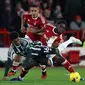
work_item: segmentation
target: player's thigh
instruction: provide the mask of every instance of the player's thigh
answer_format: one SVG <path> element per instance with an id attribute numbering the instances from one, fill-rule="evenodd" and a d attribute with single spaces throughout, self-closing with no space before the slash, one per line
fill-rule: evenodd
<path id="1" fill-rule="evenodd" d="M 39 41 L 41 40 L 41 36 L 37 35 L 33 34 L 35 33 L 28 32 L 28 34 L 27 34 L 32 41 L 40 40 Z"/>
<path id="2" fill-rule="evenodd" d="M 27 59 L 24 60 L 26 61 L 24 61 L 22 66 L 27 70 L 31 69 L 33 67 L 38 65 L 37 61 L 31 58 Z"/>
<path id="3" fill-rule="evenodd" d="M 36 60 L 42 65 L 48 65 L 48 63 L 49 59 L 46 57 L 40 57 Z"/>

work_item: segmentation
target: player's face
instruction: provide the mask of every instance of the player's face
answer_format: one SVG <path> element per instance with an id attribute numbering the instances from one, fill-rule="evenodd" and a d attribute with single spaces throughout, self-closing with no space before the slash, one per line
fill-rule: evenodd
<path id="1" fill-rule="evenodd" d="M 20 46 L 20 38 L 19 37 L 13 40 L 13 42 L 14 44 L 18 46 L 19 44 Z"/>
<path id="2" fill-rule="evenodd" d="M 58 31 L 61 35 L 64 31 L 65 33 L 66 27 L 66 25 L 64 24 L 61 25 L 63 26 L 58 26 Z"/>
<path id="3" fill-rule="evenodd" d="M 37 18 L 38 17 L 39 9 L 38 7 L 31 7 L 30 10 L 30 12 L 33 18 Z"/>

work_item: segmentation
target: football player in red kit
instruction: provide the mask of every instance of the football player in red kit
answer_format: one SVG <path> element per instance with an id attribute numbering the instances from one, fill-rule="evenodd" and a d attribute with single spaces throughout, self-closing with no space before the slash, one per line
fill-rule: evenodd
<path id="1" fill-rule="evenodd" d="M 53 42 L 53 45 L 55 45 L 55 46 L 59 46 L 60 43 L 64 42 L 64 34 L 62 34 L 66 30 L 66 25 L 67 25 L 66 22 L 64 22 L 63 20 L 58 22 L 57 26 L 55 26 L 49 23 L 46 24 L 46 30 L 45 33 L 43 35 L 41 40 L 41 42 L 43 42 L 44 43 L 44 45 L 47 45 L 47 46 L 51 47 Z M 44 64 L 42 72 L 45 72 L 46 71 L 46 66 Z M 42 76 L 43 78 L 46 78 L 46 76 Z M 44 42 L 43 41 L 44 41 Z"/>
<path id="2" fill-rule="evenodd" d="M 43 36 L 44 36 L 43 39 L 44 37 L 47 41 L 47 46 L 51 47 L 54 46 L 52 47 L 56 46 L 54 47 L 59 46 L 60 51 L 61 50 L 64 48 L 66 48 L 69 43 L 71 43 L 70 39 L 69 41 L 68 39 L 65 43 L 63 43 L 64 41 L 64 33 L 66 29 L 66 22 L 61 20 L 61 21 L 58 22 L 57 26 L 55 26 L 51 24 L 47 24 L 46 27 L 46 31 Z M 65 60 L 62 64 L 66 70 L 67 69 L 71 74 L 71 72 L 75 72 L 75 71 L 69 62 L 65 59 Z M 75 38 L 72 37 L 72 41 L 76 41 L 75 40 Z M 52 57 L 53 55 L 52 59 L 55 60 L 55 58 L 53 54 Z M 62 44 L 60 44 L 61 42 Z M 61 53 L 61 55 L 62 55 L 62 54 Z M 53 59 L 53 57 L 54 57 L 54 58 Z M 57 62 L 58 62 L 58 61 L 57 60 Z M 56 62 L 56 64 L 57 64 L 57 63 Z"/>
<path id="3" fill-rule="evenodd" d="M 26 23 L 28 26 L 27 30 L 27 34 L 32 41 L 40 40 L 38 41 L 40 41 L 42 36 L 46 29 L 46 20 L 44 16 L 40 13 L 39 12 L 39 7 L 35 5 L 32 5 L 30 8 L 30 12 L 24 12 L 23 16 L 22 17 L 21 30 L 23 33 L 24 29 L 24 24 Z"/>
<path id="4" fill-rule="evenodd" d="M 46 25 L 46 30 L 45 33 L 43 35 L 41 42 L 45 39 L 46 40 L 46 44 L 48 40 L 49 40 L 53 38 L 53 40 L 50 41 L 53 42 L 55 41 L 56 44 L 57 44 L 57 46 L 61 43 L 64 42 L 64 33 L 66 31 L 66 27 L 67 25 L 65 21 L 62 20 L 58 22 L 58 24 L 55 26 L 49 23 L 47 23 L 47 25 Z M 55 39 L 54 38 L 55 38 Z M 48 42 L 49 43 L 49 42 Z M 50 44 L 49 44 L 50 45 Z"/>

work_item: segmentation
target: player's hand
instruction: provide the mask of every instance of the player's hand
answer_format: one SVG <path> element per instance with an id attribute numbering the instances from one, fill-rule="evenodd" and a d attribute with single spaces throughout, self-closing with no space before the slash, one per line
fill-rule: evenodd
<path id="1" fill-rule="evenodd" d="M 46 41 L 48 41 L 48 38 L 45 34 L 43 35 Z"/>
<path id="2" fill-rule="evenodd" d="M 36 35 L 43 35 L 45 33 L 41 32 L 40 33 L 36 33 Z"/>
<path id="3" fill-rule="evenodd" d="M 21 27 L 21 32 L 24 33 L 26 33 L 26 30 L 24 26 L 22 29 Z"/>
<path id="4" fill-rule="evenodd" d="M 29 27 L 29 32 L 35 33 L 36 34 L 37 33 L 37 29 L 34 27 Z"/>
<path id="5" fill-rule="evenodd" d="M 44 33 L 44 32 L 37 29 L 32 29 L 32 33 L 36 34 L 37 35 L 43 35 Z"/>
<path id="6" fill-rule="evenodd" d="M 7 75 L 6 77 L 3 77 L 2 79 L 3 81 L 7 81 L 8 79 Z"/>

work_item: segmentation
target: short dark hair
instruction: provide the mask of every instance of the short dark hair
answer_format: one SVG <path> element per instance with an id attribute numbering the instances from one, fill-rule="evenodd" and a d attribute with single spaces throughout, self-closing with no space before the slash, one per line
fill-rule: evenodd
<path id="1" fill-rule="evenodd" d="M 58 20 L 56 24 L 55 24 L 57 28 L 58 25 L 63 28 L 65 27 L 63 25 L 64 23 L 66 27 L 65 28 L 66 30 L 67 28 L 67 24 L 65 20 L 59 20 L 59 22 Z"/>
<path id="2" fill-rule="evenodd" d="M 35 4 L 31 4 L 30 7 L 39 7 L 39 6 Z"/>
<path id="3" fill-rule="evenodd" d="M 9 36 L 12 41 L 17 38 L 19 37 L 19 36 L 18 32 L 14 31 L 12 32 L 11 32 Z"/>
<path id="4" fill-rule="evenodd" d="M 67 24 L 65 20 L 60 20 L 56 22 L 58 23 L 56 24 L 65 24 L 67 27 Z"/>

